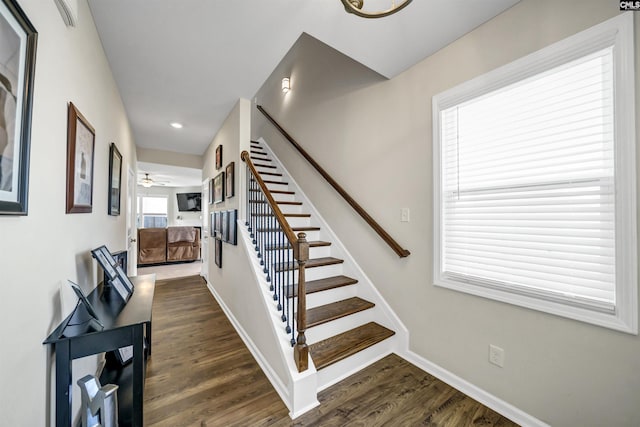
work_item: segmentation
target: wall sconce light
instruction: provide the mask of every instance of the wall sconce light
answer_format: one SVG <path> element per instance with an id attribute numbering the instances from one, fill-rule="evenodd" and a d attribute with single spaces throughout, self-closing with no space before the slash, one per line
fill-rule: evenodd
<path id="1" fill-rule="evenodd" d="M 282 89 L 283 93 L 287 93 L 291 90 L 290 83 L 290 79 L 287 77 L 286 77 L 282 79 Z"/>

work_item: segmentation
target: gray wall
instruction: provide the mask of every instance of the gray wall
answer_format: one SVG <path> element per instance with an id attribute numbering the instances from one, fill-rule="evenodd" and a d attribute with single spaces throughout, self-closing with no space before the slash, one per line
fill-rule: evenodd
<path id="1" fill-rule="evenodd" d="M 252 137 L 264 137 L 409 329 L 411 350 L 501 399 L 554 426 L 640 426 L 640 339 L 636 336 L 432 286 L 432 150 L 431 99 L 435 94 L 510 62 L 618 14 L 618 2 L 595 0 L 525 0 L 393 79 L 384 82 L 372 73 L 305 35 L 259 90 L 257 99 L 311 154 L 413 255 L 400 260 L 322 179 L 266 124 L 259 113 L 253 115 Z M 506 358 L 504 369 L 488 364 L 488 344 L 504 347 Z M 291 75 L 292 91 L 285 95 L 280 90 L 280 79 Z M 400 208 L 411 208 L 411 223 L 400 223 Z"/>

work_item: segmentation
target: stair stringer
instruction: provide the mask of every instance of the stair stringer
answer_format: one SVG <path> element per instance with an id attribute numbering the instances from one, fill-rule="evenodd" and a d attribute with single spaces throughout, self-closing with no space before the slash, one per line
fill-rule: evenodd
<path id="1" fill-rule="evenodd" d="M 303 202 L 303 212 L 311 214 L 311 225 L 321 227 L 319 239 L 331 242 L 331 256 L 345 260 L 342 266 L 343 274 L 359 280 L 355 287 L 355 296 L 365 299 L 375 304 L 372 317 L 379 324 L 395 331 L 395 335 L 369 348 L 321 370 L 317 374 L 317 390 L 320 391 L 359 371 L 371 364 L 391 353 L 406 354 L 409 348 L 409 335 L 408 330 L 377 289 L 371 280 L 357 263 L 353 257 L 298 184 L 262 136 L 258 140 L 283 175 L 281 180 L 288 183 L 288 190 L 295 192 L 295 200 Z M 308 336 L 320 335 L 324 336 L 335 335 L 345 331 L 350 328 L 348 321 L 341 322 L 330 322 L 317 328 L 323 331 L 318 334 L 310 328 L 307 332 Z M 313 308 L 315 297 L 308 298 L 307 308 Z M 307 339 L 308 344 L 313 344 L 316 340 Z M 357 317 L 347 316 L 357 320 Z"/>
<path id="2" fill-rule="evenodd" d="M 263 296 L 259 299 L 264 303 L 263 310 L 255 310 L 254 315 L 259 316 L 264 313 L 268 313 L 268 319 L 257 319 L 271 326 L 272 330 L 280 356 L 285 363 L 288 377 L 284 379 L 276 374 L 269 361 L 259 349 L 251 337 L 236 319 L 233 313 L 226 305 L 213 286 L 207 281 L 209 289 L 258 363 L 276 391 L 289 410 L 289 416 L 293 419 L 312 409 L 320 404 L 317 398 L 317 373 L 313 361 L 309 357 L 309 368 L 303 372 L 298 372 L 293 355 L 293 348 L 290 343 L 291 335 L 287 333 L 274 300 L 264 273 L 256 255 L 253 243 L 243 219 L 239 219 L 236 224 L 239 235 L 238 244 L 243 247 L 254 274 L 256 291 Z"/>

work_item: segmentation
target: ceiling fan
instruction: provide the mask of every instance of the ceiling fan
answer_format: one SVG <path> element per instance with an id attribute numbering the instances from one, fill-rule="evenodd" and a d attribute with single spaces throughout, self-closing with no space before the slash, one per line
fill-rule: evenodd
<path id="1" fill-rule="evenodd" d="M 140 180 L 139 184 L 146 188 L 152 187 L 154 185 L 161 185 L 161 186 L 165 185 L 170 181 L 163 181 L 155 180 L 149 177 L 149 173 L 144 173 L 145 177 Z"/>

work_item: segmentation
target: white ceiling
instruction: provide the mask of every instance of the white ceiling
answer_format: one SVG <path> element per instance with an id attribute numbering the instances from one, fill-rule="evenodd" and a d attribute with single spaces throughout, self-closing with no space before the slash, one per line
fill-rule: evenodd
<path id="1" fill-rule="evenodd" d="M 154 186 L 181 187 L 200 186 L 202 182 L 202 171 L 197 169 L 143 162 L 138 162 L 138 175 L 137 182 L 140 186 L 146 174 L 154 181 Z"/>
<path id="2" fill-rule="evenodd" d="M 128 114 L 137 146 L 201 155 L 240 96 L 250 100 L 300 35 L 305 32 L 389 78 L 394 76 L 516 3 L 519 0 L 415 0 L 407 8 L 395 15 L 380 19 L 364 19 L 346 13 L 338 0 L 88 0 L 92 14 Z M 184 123 L 184 129 L 176 130 L 168 125 L 174 121 Z"/>

